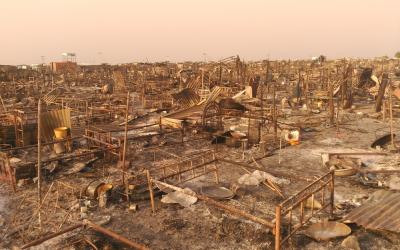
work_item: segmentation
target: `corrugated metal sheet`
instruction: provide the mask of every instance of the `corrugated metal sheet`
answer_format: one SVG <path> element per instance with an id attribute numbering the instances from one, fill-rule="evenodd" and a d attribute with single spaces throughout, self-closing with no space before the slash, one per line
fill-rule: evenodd
<path id="1" fill-rule="evenodd" d="M 220 95 L 222 91 L 222 88 L 218 86 L 214 87 L 206 100 L 206 104 L 208 104 L 216 100 Z"/>
<path id="2" fill-rule="evenodd" d="M 210 103 L 215 101 L 219 97 L 222 92 L 222 88 L 216 86 L 207 97 L 205 100 L 199 102 L 195 105 L 189 107 L 169 114 L 165 116 L 165 117 L 177 119 L 191 119 L 195 120 L 197 119 L 201 119 L 205 107 Z"/>
<path id="3" fill-rule="evenodd" d="M 181 91 L 175 94 L 172 94 L 173 98 L 184 108 L 188 108 L 188 107 L 196 105 L 200 100 L 200 96 L 192 89 L 188 88 L 186 88 Z"/>
<path id="4" fill-rule="evenodd" d="M 59 96 L 65 92 L 65 89 L 61 87 L 53 89 L 52 90 L 42 97 L 42 100 L 48 105 L 55 102 L 58 97 Z"/>
<path id="5" fill-rule="evenodd" d="M 395 232 L 400 232 L 400 193 L 396 193 L 388 191 L 383 191 L 378 196 L 350 212 L 343 220 L 353 222 L 368 229 L 381 230 L 385 230 Z"/>
<path id="6" fill-rule="evenodd" d="M 124 77 L 121 71 L 113 71 L 113 79 L 115 83 L 116 89 L 117 90 L 124 90 L 126 89 L 126 85 Z"/>
<path id="7" fill-rule="evenodd" d="M 201 85 L 200 76 L 197 77 L 193 79 L 188 83 L 187 88 L 194 89 L 194 90 L 199 89 Z"/>
<path id="8" fill-rule="evenodd" d="M 60 127 L 66 127 L 71 129 L 71 124 L 70 109 L 63 109 L 59 110 L 54 110 L 47 112 L 41 114 L 41 129 L 42 137 L 44 141 L 52 141 L 52 140 L 54 136 L 54 129 Z"/>
<path id="9" fill-rule="evenodd" d="M 205 106 L 204 102 L 203 104 L 199 104 L 185 109 L 174 112 L 167 115 L 165 117 L 177 119 L 188 119 L 186 118 L 193 119 L 201 119 L 202 114 Z"/>
<path id="10" fill-rule="evenodd" d="M 55 101 L 57 98 L 57 96 L 53 95 L 47 95 L 43 97 L 42 100 L 48 105 L 52 103 L 55 103 Z"/>

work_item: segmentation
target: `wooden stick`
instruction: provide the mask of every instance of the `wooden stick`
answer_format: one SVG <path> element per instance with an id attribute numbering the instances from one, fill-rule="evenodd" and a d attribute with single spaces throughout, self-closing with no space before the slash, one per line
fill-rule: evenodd
<path id="1" fill-rule="evenodd" d="M 3 99 L 0 94 L 0 101 L 2 105 L 4 112 L 7 112 L 6 106 L 4 104 Z"/>
<path id="2" fill-rule="evenodd" d="M 150 197 L 151 202 L 152 212 L 155 213 L 155 209 L 154 196 L 153 192 L 152 181 L 150 175 L 149 170 L 146 170 L 146 174 L 147 178 L 149 191 Z"/>
<path id="3" fill-rule="evenodd" d="M 38 202 L 38 217 L 39 227 L 41 227 L 41 212 L 40 212 L 42 200 L 41 193 L 41 184 L 42 186 L 41 179 L 41 131 L 41 101 L 39 98 L 38 105 L 38 115 L 37 120 L 38 118 L 37 125 L 37 143 L 38 141 L 37 148 L 37 172 L 38 184 L 37 188 Z"/>
<path id="4" fill-rule="evenodd" d="M 78 224 L 67 228 L 63 230 L 46 236 L 28 243 L 22 246 L 21 249 L 25 249 L 30 247 L 38 245 L 48 240 L 56 237 L 62 234 L 66 233 L 70 231 L 72 231 L 83 226 L 83 224 Z"/>
<path id="5" fill-rule="evenodd" d="M 270 180 L 267 177 L 266 181 L 265 181 L 262 183 L 271 189 L 271 190 L 275 192 L 283 198 L 284 198 L 284 196 L 282 192 L 279 187 Z M 252 157 L 253 162 L 258 166 L 256 167 L 262 168 L 255 160 L 253 156 Z"/>
<path id="6" fill-rule="evenodd" d="M 94 230 L 100 233 L 104 234 L 129 246 L 135 249 L 146 250 L 150 249 L 139 243 L 134 242 L 112 231 L 91 222 L 87 220 L 84 220 L 84 224 L 85 224 Z"/>
<path id="7" fill-rule="evenodd" d="M 94 248 L 92 249 L 98 250 L 97 246 L 91 241 L 90 240 L 86 235 L 85 237 L 84 235 L 83 240 L 87 243 L 92 247 Z"/>

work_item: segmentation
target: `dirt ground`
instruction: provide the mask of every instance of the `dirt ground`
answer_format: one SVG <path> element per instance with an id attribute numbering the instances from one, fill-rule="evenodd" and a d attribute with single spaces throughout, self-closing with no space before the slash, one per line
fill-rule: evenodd
<path id="1" fill-rule="evenodd" d="M 188 207 L 183 207 L 178 204 L 165 204 L 160 201 L 162 195 L 156 195 L 155 204 L 157 212 L 152 213 L 147 194 L 140 199 L 131 200 L 131 204 L 137 205 L 137 211 L 130 210 L 121 196 L 115 195 L 105 208 L 99 208 L 97 201 L 93 199 L 84 217 L 96 222 L 106 219 L 104 226 L 130 239 L 143 244 L 152 249 L 274 249 L 274 237 L 268 228 L 232 215 L 200 201 Z M 377 138 L 389 132 L 388 122 L 372 117 L 371 106 L 366 106 L 351 112 L 342 113 L 340 127 L 328 126 L 324 120 L 317 126 L 313 126 L 311 131 L 302 133 L 300 145 L 284 147 L 280 150 L 275 150 L 272 155 L 258 160 L 258 166 L 271 171 L 277 177 L 287 179 L 291 184 L 280 186 L 286 197 L 293 195 L 317 178 L 330 170 L 321 164 L 321 152 L 377 152 L 369 146 Z M 36 184 L 30 182 L 14 193 L 6 184 L 0 184 L 0 247 L 7 249 L 24 244 L 33 236 L 24 230 L 25 238 L 18 233 L 7 236 L 23 220 L 29 221 L 35 229 L 35 220 L 30 220 L 31 212 L 36 209 L 34 201 Z M 267 219 L 273 219 L 275 206 L 284 200 L 264 185 L 242 187 L 241 192 L 232 199 L 224 202 Z M 357 176 L 335 178 L 335 204 L 341 204 L 346 202 L 361 203 L 372 193 L 385 187 L 374 187 L 363 185 Z M 120 190 L 120 173 L 107 162 L 100 160 L 95 163 L 89 173 L 76 173 L 70 176 L 66 175 L 57 180 L 75 187 L 87 185 L 88 179 L 102 178 L 116 184 L 114 190 Z M 400 249 L 400 237 L 395 234 L 389 234 L 367 230 L 352 223 L 352 235 L 356 236 L 362 249 Z M 74 236 L 84 234 L 94 242 L 100 242 L 103 238 L 86 230 L 79 230 L 51 240 L 33 249 L 89 249 L 72 243 Z M 300 231 L 285 248 L 302 249 L 341 249 L 342 238 L 324 242 L 318 242 L 306 236 Z M 242 169 L 223 162 L 218 163 L 221 185 L 228 188 L 245 173 Z M 252 164 L 252 153 L 256 154 L 258 149 L 246 150 L 243 160 L 241 148 L 231 148 L 221 145 L 216 156 Z M 373 167 L 386 166 L 399 169 L 399 154 L 386 151 L 388 156 L 367 156 L 362 159 Z M 182 157 L 191 153 L 194 149 L 209 149 L 214 147 L 209 140 L 188 142 L 190 145 L 165 148 L 168 153 Z M 197 193 L 202 186 L 211 185 L 214 180 L 211 173 L 186 183 L 183 187 L 189 187 Z M 65 224 L 71 224 L 82 219 L 82 215 L 80 209 L 71 209 Z M 65 214 L 55 209 L 43 215 L 63 221 Z M 65 202 L 64 209 L 75 202 L 81 204 L 84 200 L 76 200 L 71 194 L 58 202 Z M 139 163 L 133 165 L 132 172 L 149 161 L 148 157 L 133 158 Z M 124 249 L 121 245 L 108 245 L 111 241 L 107 240 L 102 249 Z M 53 204 L 56 191 L 52 190 L 47 201 L 50 208 Z M 45 180 L 44 190 L 48 190 L 53 180 L 51 176 Z M 334 212 L 339 219 L 352 208 L 343 211 L 338 209 Z M 328 214 L 322 214 L 310 222 L 326 218 Z M 377 177 L 384 182 L 389 176 L 381 174 Z M 394 123 L 396 132 L 400 129 L 398 118 Z M 43 227 L 42 234 L 48 230 Z"/>

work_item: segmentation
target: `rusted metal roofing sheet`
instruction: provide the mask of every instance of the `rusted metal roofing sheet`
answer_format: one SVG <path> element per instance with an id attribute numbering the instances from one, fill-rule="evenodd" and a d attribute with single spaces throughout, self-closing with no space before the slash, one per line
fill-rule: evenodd
<path id="1" fill-rule="evenodd" d="M 45 95 L 42 98 L 43 101 L 48 105 L 52 103 L 55 103 L 56 99 L 67 90 L 63 89 L 65 88 L 57 88 L 53 89 Z"/>
<path id="2" fill-rule="evenodd" d="M 368 229 L 381 230 L 385 230 L 395 232 L 400 232 L 400 193 L 396 193 L 388 191 L 379 194 L 379 197 L 375 197 L 373 200 L 369 201 L 357 208 L 350 212 L 343 220 L 353 222 Z"/>
<path id="3" fill-rule="evenodd" d="M 186 88 L 181 91 L 175 94 L 172 94 L 173 98 L 184 108 L 187 108 L 195 105 L 200 101 L 200 97 L 194 90 L 189 88 Z"/>
<path id="4" fill-rule="evenodd" d="M 205 104 L 208 104 L 215 101 L 220 95 L 222 91 L 222 88 L 218 86 L 215 86 L 212 90 L 205 102 L 207 103 Z"/>
<path id="5" fill-rule="evenodd" d="M 201 85 L 200 76 L 199 76 L 195 78 L 188 83 L 187 88 L 193 89 L 194 90 L 199 89 Z"/>
<path id="6" fill-rule="evenodd" d="M 52 140 L 54 136 L 54 129 L 60 127 L 66 127 L 71 129 L 70 109 L 61 109 L 59 110 L 54 110 L 46 112 L 41 114 L 41 130 L 43 138 L 46 141 L 52 141 Z"/>
<path id="7" fill-rule="evenodd" d="M 194 106 L 190 107 L 186 109 L 180 110 L 169 114 L 165 116 L 165 117 L 177 119 L 200 119 L 202 115 L 205 105 L 203 102 L 202 104 L 198 104 Z"/>

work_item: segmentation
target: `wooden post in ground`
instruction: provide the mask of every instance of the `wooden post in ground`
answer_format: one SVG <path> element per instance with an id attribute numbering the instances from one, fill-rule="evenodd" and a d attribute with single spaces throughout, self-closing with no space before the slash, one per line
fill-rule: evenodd
<path id="1" fill-rule="evenodd" d="M 275 82 L 273 82 L 273 118 L 274 134 L 274 139 L 275 143 L 277 139 L 277 122 L 276 105 L 276 89 Z"/>
<path id="2" fill-rule="evenodd" d="M 328 90 L 329 94 L 328 93 L 329 97 L 329 110 L 330 124 L 333 125 L 334 123 L 334 108 L 333 91 L 333 84 L 331 83 L 329 83 L 329 92 Z"/>
<path id="3" fill-rule="evenodd" d="M 335 183 L 334 178 L 335 178 L 335 174 L 334 171 L 331 171 L 331 183 L 330 192 L 331 190 L 330 197 L 330 217 L 333 218 L 334 212 L 334 207 L 335 209 L 334 202 L 334 192 L 335 188 L 334 187 Z"/>
<path id="4" fill-rule="evenodd" d="M 376 100 L 375 110 L 376 112 L 380 112 L 382 108 L 382 105 L 384 98 L 385 91 L 389 81 L 387 72 L 386 74 L 385 72 L 382 77 L 382 81 L 379 87 L 378 94 Z"/>
<path id="5" fill-rule="evenodd" d="M 281 208 L 278 204 L 275 209 L 275 245 L 275 250 L 280 250 L 281 248 Z"/>
<path id="6" fill-rule="evenodd" d="M 152 210 L 153 213 L 155 213 L 155 204 L 154 199 L 153 188 L 152 181 L 150 175 L 149 170 L 146 170 L 146 175 L 148 183 L 148 186 L 150 198 Z"/>
<path id="7" fill-rule="evenodd" d="M 389 108 L 390 122 L 390 126 L 391 140 L 391 144 L 393 148 L 395 147 L 394 142 L 393 124 L 393 108 L 392 93 L 392 89 L 390 79 L 389 81 Z"/>
<path id="8" fill-rule="evenodd" d="M 41 194 L 42 177 L 41 174 L 41 101 L 39 97 L 38 105 L 38 109 L 37 126 L 37 179 L 38 187 L 37 185 L 38 205 L 38 218 L 39 226 L 41 229 L 41 213 L 40 208 L 42 199 Z"/>
<path id="9" fill-rule="evenodd" d="M 6 106 L 4 104 L 3 99 L 0 94 L 0 100 L 2 107 L 4 111 L 2 112 L 7 112 Z"/>
<path id="10" fill-rule="evenodd" d="M 307 108 L 307 114 L 309 114 L 311 109 L 310 101 L 309 96 L 309 76 L 307 71 L 305 72 L 306 76 L 303 78 L 304 84 L 304 95 L 305 101 Z"/>
<path id="11" fill-rule="evenodd" d="M 128 124 L 129 104 L 129 100 L 130 94 L 128 91 L 127 95 L 127 99 L 125 117 L 125 122 L 124 141 L 123 147 L 122 166 L 122 182 L 125 188 L 125 193 L 127 201 L 129 202 L 129 187 L 128 182 L 126 179 L 126 173 L 127 169 L 126 164 L 126 156 L 127 144 Z"/>

